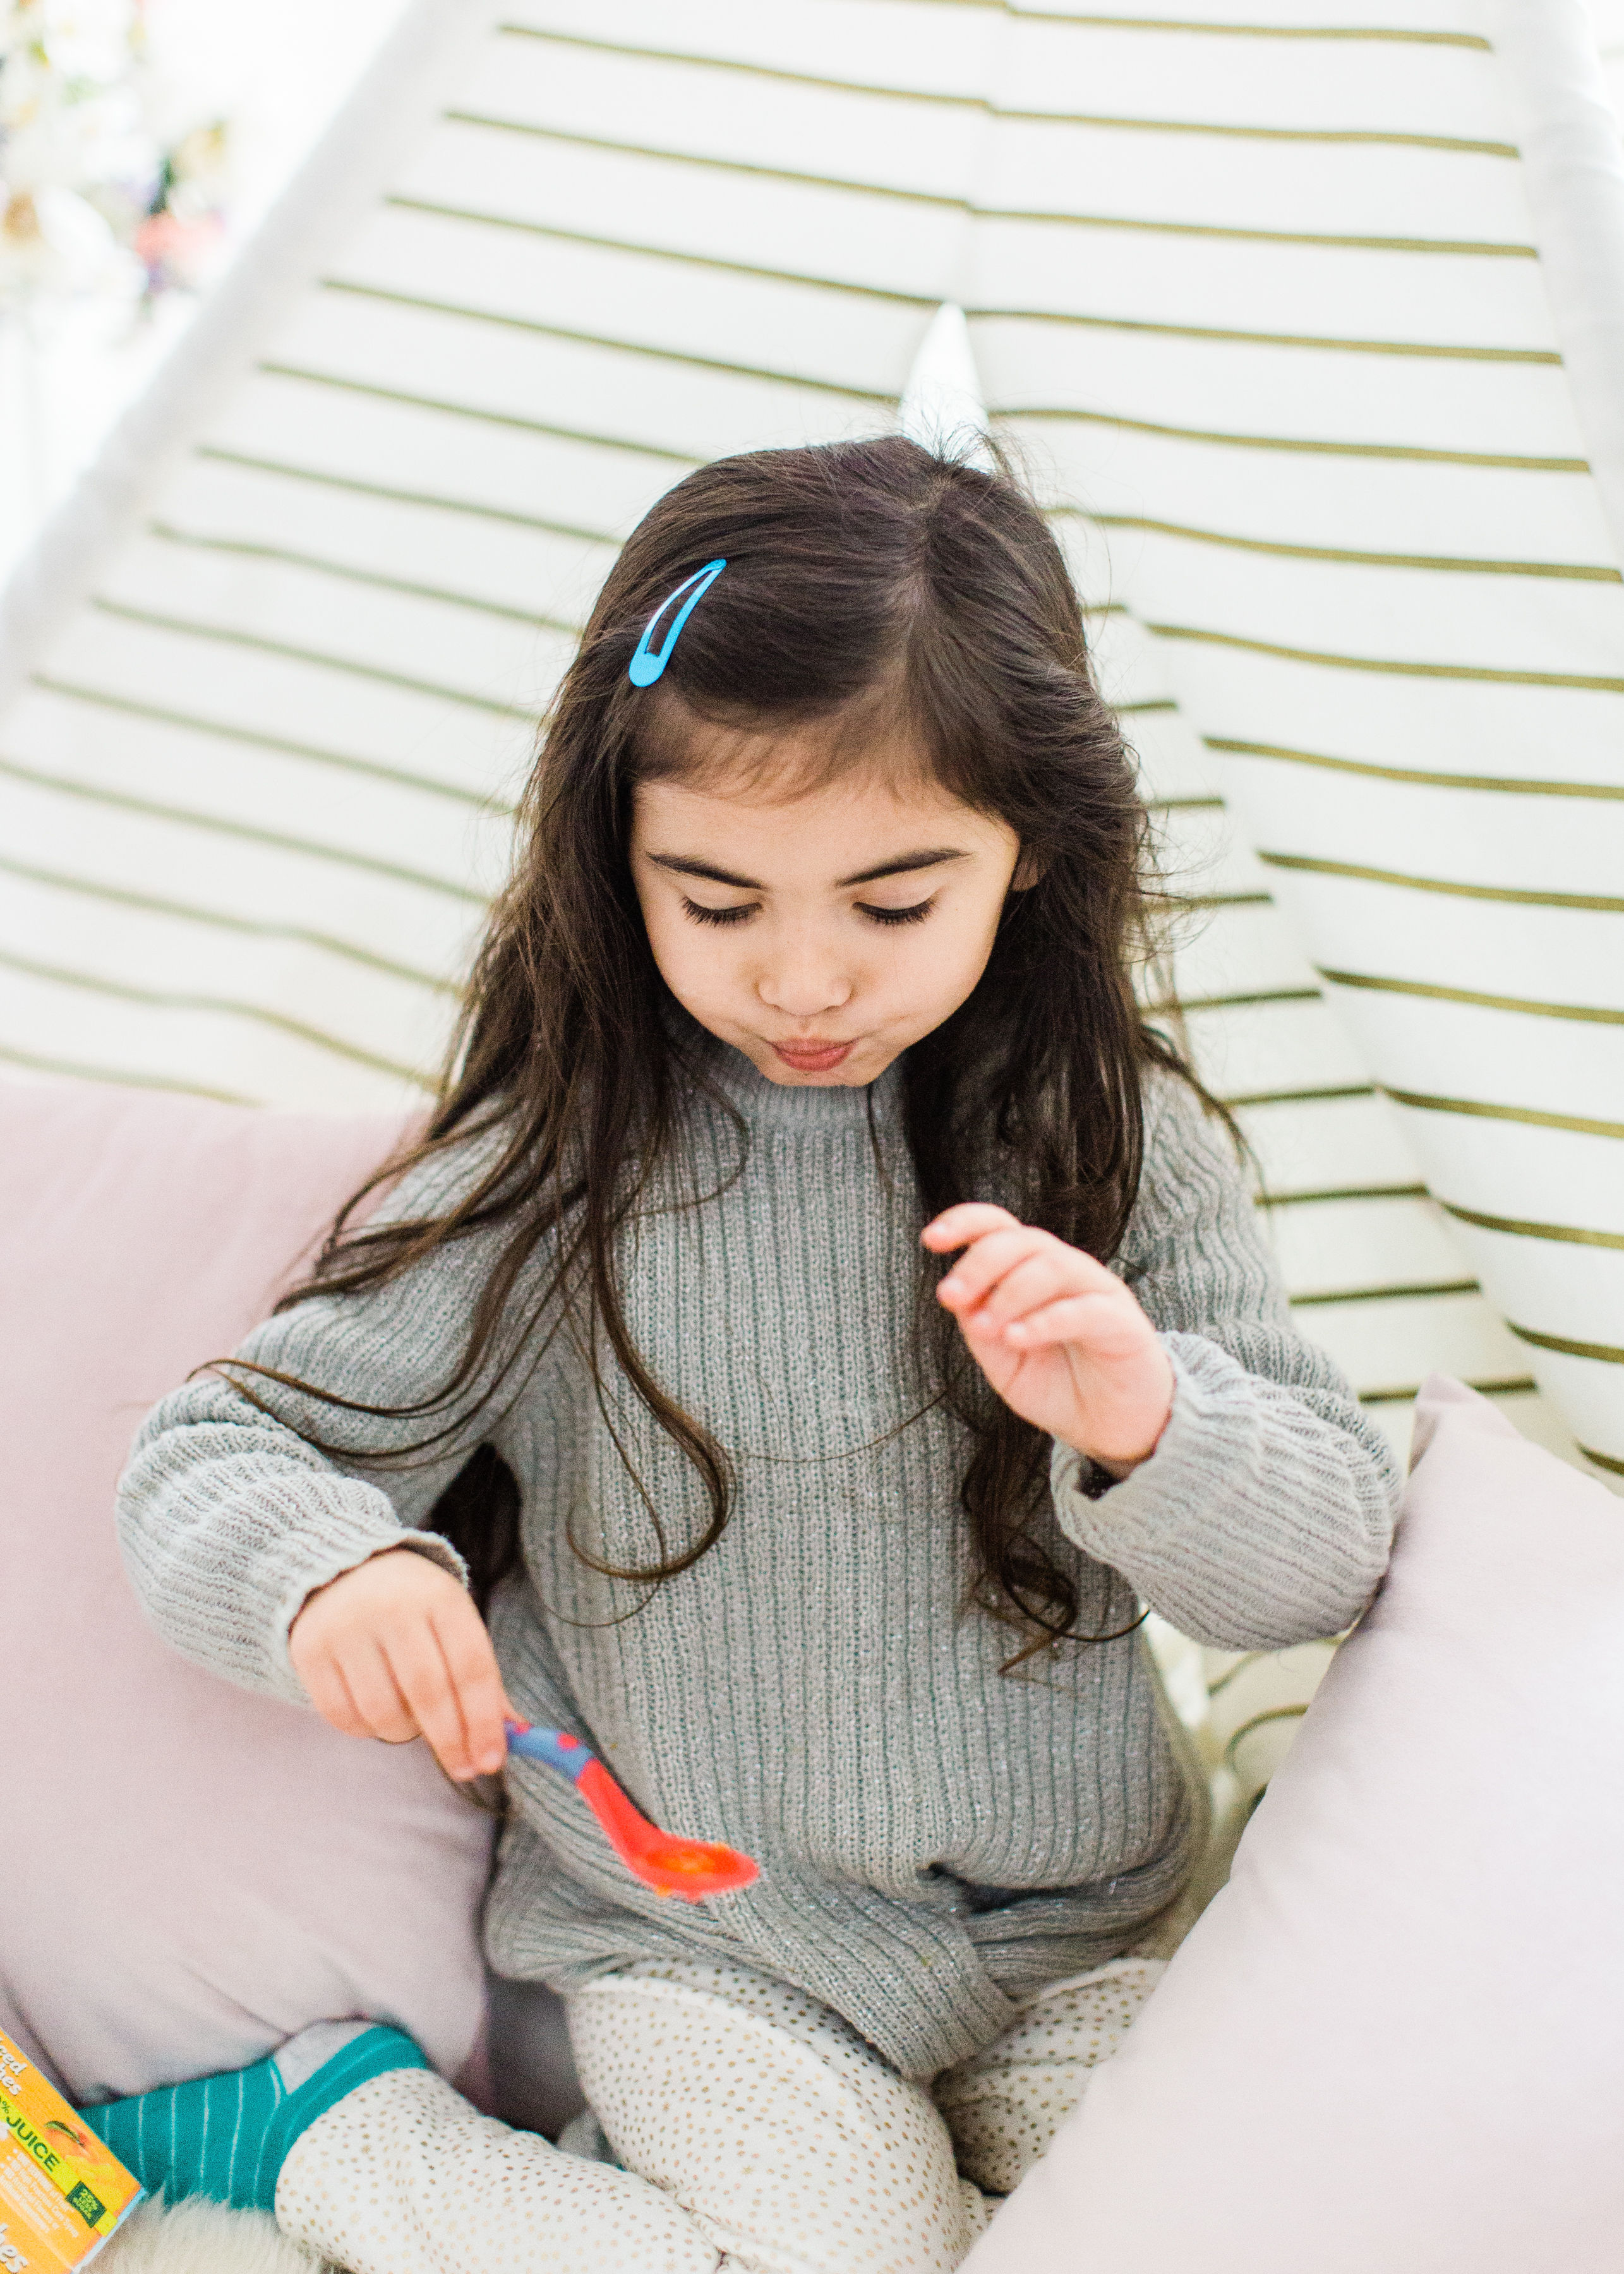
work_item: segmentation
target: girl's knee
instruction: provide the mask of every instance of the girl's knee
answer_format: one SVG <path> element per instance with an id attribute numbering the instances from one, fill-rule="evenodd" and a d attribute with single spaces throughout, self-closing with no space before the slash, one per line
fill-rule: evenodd
<path id="1" fill-rule="evenodd" d="M 772 2274 L 944 2274 L 957 2264 L 985 2221 L 981 2196 L 960 2180 L 946 2125 L 925 2092 L 899 2075 L 842 2020 L 804 1994 L 765 1978 L 685 1963 L 646 1963 L 594 1983 L 570 2001 L 570 2027 L 584 2090 L 621 2161 L 680 2201 L 712 2242 Z"/>

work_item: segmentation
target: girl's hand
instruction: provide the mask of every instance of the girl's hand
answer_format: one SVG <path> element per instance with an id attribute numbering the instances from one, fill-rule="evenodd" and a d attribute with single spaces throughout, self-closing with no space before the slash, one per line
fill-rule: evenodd
<path id="1" fill-rule="evenodd" d="M 995 1390 L 1017 1413 L 1121 1478 L 1153 1452 L 1171 1412 L 1174 1380 L 1170 1361 L 1132 1292 L 1095 1259 L 990 1204 L 967 1203 L 951 1208 L 924 1230 L 921 1239 L 935 1253 L 965 1250 L 938 1289 L 938 1298 L 957 1318 L 967 1346 Z"/>
<path id="2" fill-rule="evenodd" d="M 289 1634 L 290 1660 L 319 1713 L 342 1733 L 400 1743 L 424 1736 L 447 1774 L 460 1781 L 501 1769 L 507 1755 L 503 1718 L 520 1719 L 508 1704 L 487 1631 L 469 1594 L 449 1572 L 414 1549 L 385 1550 L 312 1593 L 297 1615 Z"/>

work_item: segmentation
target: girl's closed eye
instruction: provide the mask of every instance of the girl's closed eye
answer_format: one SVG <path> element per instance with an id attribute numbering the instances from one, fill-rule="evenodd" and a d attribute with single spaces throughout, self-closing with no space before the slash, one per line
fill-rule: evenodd
<path id="1" fill-rule="evenodd" d="M 890 926 L 920 923 L 929 915 L 936 903 L 936 894 L 921 901 L 900 907 L 887 907 L 868 903 L 855 903 L 858 912 L 880 925 Z M 726 927 L 741 923 L 755 913 L 758 903 L 711 906 L 695 902 L 683 895 L 683 906 L 686 915 L 695 922 Z"/>
<path id="2" fill-rule="evenodd" d="M 929 915 L 936 903 L 936 894 L 921 901 L 900 907 L 887 907 L 871 904 L 856 903 L 861 913 L 883 925 L 898 925 L 921 922 Z"/>
<path id="3" fill-rule="evenodd" d="M 683 907 L 688 916 L 697 922 L 725 926 L 741 922 L 755 912 L 756 903 L 733 904 L 717 907 L 696 903 L 683 896 Z"/>

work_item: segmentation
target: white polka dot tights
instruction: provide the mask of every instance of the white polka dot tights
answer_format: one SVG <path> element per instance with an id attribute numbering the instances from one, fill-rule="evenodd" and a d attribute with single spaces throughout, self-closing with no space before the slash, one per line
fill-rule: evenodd
<path id="1" fill-rule="evenodd" d="M 402 2070 L 371 2080 L 314 2123 L 289 2154 L 276 2194 L 276 2217 L 285 2231 L 353 2274 L 949 2274 L 1007 2194 L 1081 2099 L 1093 2069 L 1116 2049 L 1163 1969 L 1154 1959 L 1131 1956 L 1045 1991 L 992 2045 L 922 2087 L 903 2079 L 828 2008 L 765 1977 L 707 1962 L 646 1961 L 595 1982 L 569 2000 L 570 2030 L 587 2097 L 622 2168 L 567 2153 L 481 2115 L 430 2071 Z"/>

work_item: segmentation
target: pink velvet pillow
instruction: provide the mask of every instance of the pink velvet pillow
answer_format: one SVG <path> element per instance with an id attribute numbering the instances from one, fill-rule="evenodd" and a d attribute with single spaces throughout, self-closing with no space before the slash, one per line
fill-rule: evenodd
<path id="1" fill-rule="evenodd" d="M 489 1863 L 491 1823 L 447 1782 L 421 1743 L 400 1750 L 342 1738 L 309 1713 L 241 1691 L 193 1668 L 162 1645 L 139 1613 L 118 1560 L 112 1517 L 114 1485 L 144 1412 L 199 1362 L 227 1352 L 269 1307 L 296 1260 L 399 1133 L 393 1121 L 287 1116 L 76 1084 L 0 1087 L 0 1654 L 7 1707 L 0 1760 L 0 2024 L 75 2097 L 88 2101 L 247 2062 L 314 2018 L 362 2014 L 396 2022 L 421 2042 L 435 2064 L 477 2089 L 485 1991 L 476 1924 Z"/>
<path id="2" fill-rule="evenodd" d="M 1124 2047 L 965 2263 L 966 2274 L 1614 2274 L 1624 2253 L 1624 1953 L 1618 1920 L 1624 1875 L 1624 1508 L 1604 1488 L 1521 1438 L 1485 1399 L 1435 1376 L 1421 1394 L 1414 1467 L 1392 1567 L 1369 1616 L 1336 1658 L 1238 1850 L 1232 1877 L 1179 1952 Z"/>

